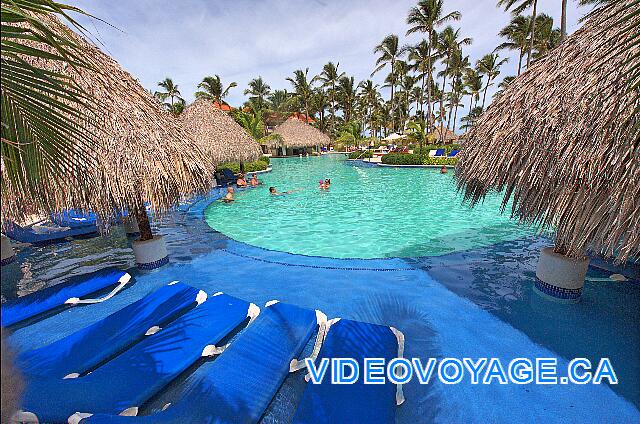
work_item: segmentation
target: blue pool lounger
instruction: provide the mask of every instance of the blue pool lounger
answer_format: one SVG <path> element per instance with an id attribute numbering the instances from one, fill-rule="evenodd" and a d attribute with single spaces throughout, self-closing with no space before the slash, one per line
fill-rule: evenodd
<path id="1" fill-rule="evenodd" d="M 385 366 L 391 359 L 403 356 L 404 344 L 404 335 L 394 328 L 342 319 L 329 320 L 329 328 L 318 358 L 352 358 L 357 360 L 361 371 L 361 377 L 353 384 L 331 384 L 331 365 L 329 365 L 321 384 L 308 383 L 295 415 L 293 422 L 298 424 L 347 423 L 395 423 L 395 407 L 403 402 L 402 386 L 396 386 L 388 381 L 384 384 L 364 384 L 362 374 L 364 367 L 364 358 L 385 358 Z"/>
<path id="2" fill-rule="evenodd" d="M 451 151 L 447 157 L 451 158 L 456 157 L 459 152 L 460 151 L 455 149 Z"/>
<path id="3" fill-rule="evenodd" d="M 78 277 L 72 278 L 66 282 L 49 287 L 11 301 L 4 303 L 1 308 L 1 324 L 6 327 L 68 305 L 99 303 L 112 297 L 130 281 L 131 276 L 124 271 L 113 268 L 109 268 Z M 116 286 L 108 295 L 97 299 L 80 299 L 83 297 L 111 287 Z"/>
<path id="4" fill-rule="evenodd" d="M 81 375 L 93 369 L 104 361 L 114 356 L 145 336 L 149 335 L 190 308 L 205 301 L 207 297 L 205 292 L 178 282 L 172 282 L 137 301 L 93 324 L 79 330 L 55 342 L 37 349 L 23 352 L 16 358 L 16 364 L 23 374 L 31 376 L 36 375 L 55 378 L 67 378 Z"/>
<path id="5" fill-rule="evenodd" d="M 445 149 L 436 149 L 435 155 L 433 156 L 437 157 L 441 157 L 445 156 Z"/>
<path id="6" fill-rule="evenodd" d="M 181 400 L 162 411 L 151 415 L 135 417 L 77 414 L 78 421 L 69 422 L 94 423 L 257 423 L 262 416 L 289 372 L 296 370 L 297 358 L 316 329 L 320 327 L 316 344 L 323 339 L 322 330 L 326 322 L 326 316 L 318 311 L 314 311 L 287 304 L 269 302 L 255 322 L 249 325 L 230 345 L 222 355 L 206 367 L 202 367 L 189 377 L 186 382 L 188 386 Z"/>
<path id="7" fill-rule="evenodd" d="M 94 212 L 82 213 L 81 211 L 77 211 L 73 209 L 68 209 L 70 210 L 65 210 L 58 213 L 52 214 L 51 219 L 54 223 L 63 227 L 67 227 L 74 228 L 87 226 L 92 225 L 96 226 L 97 220 L 97 216 Z"/>
<path id="8" fill-rule="evenodd" d="M 234 297 L 218 293 L 158 331 L 85 376 L 69 379 L 27 378 L 27 386 L 22 398 L 22 410 L 16 418 L 29 422 L 36 422 L 66 423 L 76 411 L 92 411 L 98 413 L 136 415 L 139 407 L 202 357 L 221 353 L 224 348 L 215 346 L 240 325 L 259 311 L 257 307 Z"/>
<path id="9" fill-rule="evenodd" d="M 38 245 L 52 243 L 62 241 L 69 237 L 75 237 L 92 235 L 98 233 L 98 227 L 94 224 L 83 225 L 71 227 L 58 227 L 51 224 L 45 225 L 39 224 L 23 227 L 15 223 L 11 223 L 3 228 L 5 235 L 14 240 L 24 243 L 29 243 Z"/>

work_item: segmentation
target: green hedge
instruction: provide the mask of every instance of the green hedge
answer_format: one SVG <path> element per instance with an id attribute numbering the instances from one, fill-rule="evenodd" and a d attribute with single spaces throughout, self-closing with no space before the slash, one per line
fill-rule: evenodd
<path id="1" fill-rule="evenodd" d="M 358 159 L 369 158 L 373 157 L 373 155 L 372 151 L 368 150 L 366 151 L 355 151 L 350 153 L 349 155 L 349 159 Z"/>
<path id="2" fill-rule="evenodd" d="M 245 173 L 249 173 L 253 172 L 266 170 L 268 168 L 270 161 L 268 157 L 262 157 L 262 158 L 253 162 L 249 162 L 244 164 Z M 229 162 L 218 165 L 217 169 L 229 169 L 235 173 L 240 173 L 240 164 L 233 162 Z"/>
<path id="3" fill-rule="evenodd" d="M 391 153 L 386 155 L 382 156 L 382 163 L 392 165 L 455 165 L 457 159 L 453 158 L 439 158 L 429 157 L 428 155 L 408 154 Z"/>

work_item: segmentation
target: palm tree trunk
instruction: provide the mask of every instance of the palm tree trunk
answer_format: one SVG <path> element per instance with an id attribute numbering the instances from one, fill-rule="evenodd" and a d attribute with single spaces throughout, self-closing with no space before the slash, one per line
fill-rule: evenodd
<path id="1" fill-rule="evenodd" d="M 531 58 L 532 53 L 534 45 L 535 31 L 535 24 L 537 12 L 537 0 L 534 0 L 533 3 L 532 21 L 531 26 L 531 35 L 529 45 L 527 60 L 527 69 L 529 69 Z"/>
<path id="2" fill-rule="evenodd" d="M 457 113 L 459 105 L 460 104 L 456 103 L 454 115 L 453 122 L 453 128 L 452 130 L 455 134 L 456 127 Z"/>
<path id="3" fill-rule="evenodd" d="M 424 113 L 424 103 L 425 85 L 426 73 L 423 73 L 422 78 L 421 89 L 419 101 L 420 101 L 420 115 L 423 122 L 424 122 L 425 118 Z"/>
<path id="4" fill-rule="evenodd" d="M 331 100 L 332 104 L 331 117 L 331 129 L 332 133 L 335 132 L 335 109 L 336 111 L 335 104 L 335 81 L 332 81 L 332 87 Z"/>
<path id="5" fill-rule="evenodd" d="M 567 0 L 562 0 L 562 4 L 561 25 L 561 41 L 565 40 L 567 36 Z"/>
<path id="6" fill-rule="evenodd" d="M 394 66 L 395 62 L 393 59 L 391 62 L 391 88 L 390 109 L 390 115 L 391 121 L 392 131 L 395 131 L 394 107 L 394 97 L 395 77 L 395 73 Z"/>
<path id="7" fill-rule="evenodd" d="M 138 224 L 140 232 L 140 236 L 139 240 L 142 241 L 151 240 L 153 237 L 149 219 L 146 210 L 144 203 L 140 197 L 137 207 L 132 211 Z"/>
<path id="8" fill-rule="evenodd" d="M 522 60 L 524 55 L 524 51 L 521 47 L 519 54 L 519 58 L 518 69 L 517 75 L 519 76 L 521 73 L 522 64 Z"/>
<path id="9" fill-rule="evenodd" d="M 482 108 L 484 112 L 485 106 L 486 97 L 488 89 L 488 88 L 490 84 L 491 80 L 488 78 L 487 84 L 485 87 L 483 97 Z"/>

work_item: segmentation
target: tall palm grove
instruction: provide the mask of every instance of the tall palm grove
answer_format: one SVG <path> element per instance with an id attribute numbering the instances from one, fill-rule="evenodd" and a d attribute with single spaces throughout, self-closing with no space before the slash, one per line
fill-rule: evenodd
<path id="1" fill-rule="evenodd" d="M 402 34 L 388 34 L 372 50 L 376 60 L 369 79 L 359 81 L 347 74 L 338 61 L 328 61 L 316 75 L 307 68 L 294 70 L 286 79 L 289 89 L 274 89 L 260 76 L 251 80 L 243 94 L 249 98 L 239 109 L 229 108 L 224 99 L 238 83 L 224 83 L 219 75 L 204 76 L 194 97 L 209 99 L 219 107 L 230 110 L 238 122 L 258 139 L 265 136 L 263 117 L 269 115 L 298 113 L 333 139 L 351 144 L 365 137 L 384 137 L 392 133 L 413 133 L 418 128 L 442 142 L 446 133 L 459 133 L 467 130 L 489 105 L 488 90 L 495 85 L 494 96 L 498 96 L 509 83 L 534 62 L 563 41 L 566 36 L 566 18 L 567 0 L 559 0 L 562 4 L 561 26 L 555 27 L 553 17 L 538 11 L 538 0 L 497 0 L 497 7 L 511 13 L 511 21 L 497 33 L 503 42 L 472 63 L 466 51 L 473 42 L 456 24 L 462 18 L 459 11 L 446 9 L 445 0 L 421 0 L 407 12 L 405 36 L 420 35 L 420 40 L 414 44 L 404 43 Z M 185 104 L 177 84 L 168 78 L 158 84 L 157 98 L 174 114 L 180 114 Z M 503 55 L 505 50 L 517 52 L 517 63 L 509 63 Z M 602 0 L 578 0 L 581 5 L 602 2 Z M 383 77 L 382 85 L 372 81 L 375 74 Z M 497 85 L 501 73 L 503 77 Z"/>

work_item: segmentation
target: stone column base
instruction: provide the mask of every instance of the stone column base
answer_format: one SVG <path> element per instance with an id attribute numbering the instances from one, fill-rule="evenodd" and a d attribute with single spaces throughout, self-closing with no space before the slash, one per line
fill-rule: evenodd
<path id="1" fill-rule="evenodd" d="M 542 249 L 536 271 L 536 281 L 535 286 L 540 292 L 558 299 L 571 300 L 577 300 L 580 298 L 584 284 L 589 262 L 589 258 L 579 259 L 570 258 L 561 254 L 554 252 L 552 246 Z"/>
<path id="2" fill-rule="evenodd" d="M 133 241 L 132 246 L 138 268 L 144 270 L 150 270 L 155 269 L 167 264 L 169 260 L 165 242 L 162 235 L 156 235 L 150 240 L 141 241 L 137 240 Z"/>

